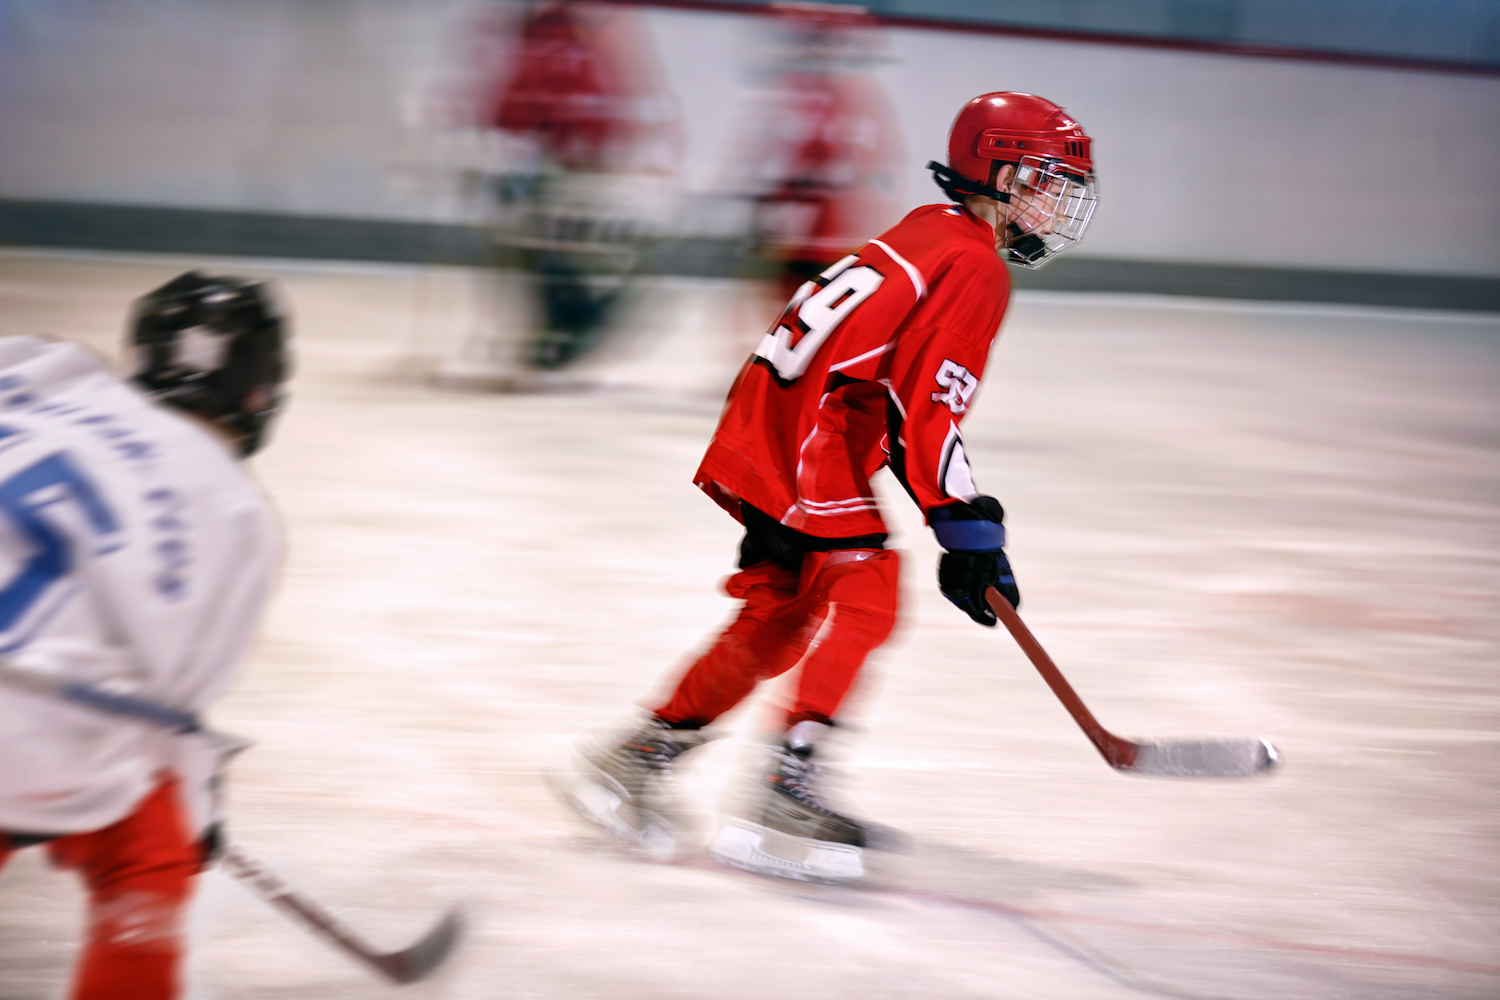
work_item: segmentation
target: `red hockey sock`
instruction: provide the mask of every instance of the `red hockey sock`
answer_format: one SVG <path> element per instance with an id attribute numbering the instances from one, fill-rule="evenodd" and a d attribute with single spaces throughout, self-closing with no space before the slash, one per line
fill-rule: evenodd
<path id="1" fill-rule="evenodd" d="M 176 779 L 160 784 L 129 816 L 112 826 L 90 833 L 63 836 L 46 845 L 55 863 L 63 869 L 78 868 L 90 893 L 87 943 L 76 974 L 71 1000 L 166 1000 L 179 996 L 183 917 L 192 882 L 202 863 L 199 848 L 192 840 L 178 802 Z"/>

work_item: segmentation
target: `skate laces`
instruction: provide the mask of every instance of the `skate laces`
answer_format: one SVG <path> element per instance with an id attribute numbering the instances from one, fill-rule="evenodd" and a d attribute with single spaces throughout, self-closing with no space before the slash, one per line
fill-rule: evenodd
<path id="1" fill-rule="evenodd" d="M 655 734 L 645 730 L 623 739 L 621 746 L 655 771 L 665 771 L 669 769 L 674 759 L 689 748 L 687 744 L 669 737 L 664 734 Z"/>
<path id="2" fill-rule="evenodd" d="M 668 729 L 653 721 L 618 739 L 605 751 L 605 759 L 613 765 L 605 768 L 633 794 L 641 792 L 648 781 L 665 779 L 669 774 L 676 758 L 706 741 L 697 731 Z"/>
<path id="3" fill-rule="evenodd" d="M 767 777 L 784 792 L 802 803 L 827 810 L 818 800 L 813 788 L 819 768 L 810 760 L 811 748 L 801 752 L 783 745 L 776 750 L 777 759 L 775 772 Z"/>

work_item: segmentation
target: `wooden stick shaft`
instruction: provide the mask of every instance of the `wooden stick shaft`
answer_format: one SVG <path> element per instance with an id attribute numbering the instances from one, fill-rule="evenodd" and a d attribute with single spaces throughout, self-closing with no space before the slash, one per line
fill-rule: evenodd
<path id="1" fill-rule="evenodd" d="M 1134 743 L 1120 738 L 1107 731 L 1096 719 L 1009 603 L 994 587 L 986 589 L 986 600 L 1065 708 L 1112 767 L 1130 767 L 1135 761 L 1137 747 Z"/>

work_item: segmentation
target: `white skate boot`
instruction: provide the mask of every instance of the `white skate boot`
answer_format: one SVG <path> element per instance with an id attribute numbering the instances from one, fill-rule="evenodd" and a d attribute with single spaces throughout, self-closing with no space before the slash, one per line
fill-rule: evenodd
<path id="1" fill-rule="evenodd" d="M 682 840 L 679 821 L 674 817 L 670 802 L 673 765 L 677 757 L 710 741 L 700 730 L 675 730 L 654 717 L 624 734 L 579 751 L 575 774 L 551 777 L 552 788 L 581 818 L 656 860 L 667 860 L 677 853 Z"/>

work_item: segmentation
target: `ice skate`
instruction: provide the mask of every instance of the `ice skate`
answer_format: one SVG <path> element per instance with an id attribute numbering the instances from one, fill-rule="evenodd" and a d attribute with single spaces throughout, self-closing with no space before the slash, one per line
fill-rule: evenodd
<path id="1" fill-rule="evenodd" d="M 710 741 L 700 730 L 673 730 L 654 716 L 641 725 L 597 745 L 580 749 L 573 774 L 551 776 L 550 782 L 557 793 L 581 818 L 635 849 L 659 861 L 673 857 L 682 842 L 681 823 L 671 807 L 672 771 L 677 757 Z"/>
<path id="2" fill-rule="evenodd" d="M 816 733 L 827 728 L 816 723 L 802 723 L 789 732 L 785 743 L 773 748 L 767 768 L 737 815 L 727 818 L 710 845 L 710 854 L 721 862 L 747 871 L 804 881 L 837 884 L 855 881 L 866 874 L 865 853 L 872 832 L 867 824 L 834 811 L 819 799 L 815 789 L 818 766 L 812 762 Z"/>

